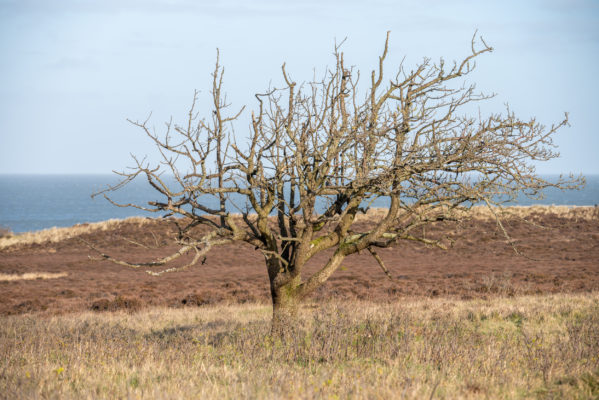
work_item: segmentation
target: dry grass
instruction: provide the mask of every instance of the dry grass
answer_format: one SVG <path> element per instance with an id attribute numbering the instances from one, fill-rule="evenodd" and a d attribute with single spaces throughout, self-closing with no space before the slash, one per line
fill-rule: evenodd
<path id="1" fill-rule="evenodd" d="M 552 205 L 550 206 L 516 206 L 506 207 L 500 210 L 494 207 L 494 210 L 499 215 L 507 217 L 511 217 L 527 218 L 536 215 L 552 215 L 563 218 L 578 220 L 595 220 L 599 219 L 599 208 L 594 206 L 561 206 Z M 488 207 L 480 206 L 474 206 L 470 212 L 472 217 L 479 219 L 485 219 L 494 218 L 493 214 Z"/>
<path id="2" fill-rule="evenodd" d="M 571 206 L 555 205 L 547 206 L 540 205 L 536 206 L 513 206 L 501 208 L 493 207 L 493 213 L 487 206 L 475 206 L 471 208 L 466 216 L 481 220 L 495 219 L 494 213 L 502 217 L 506 217 L 529 218 L 535 215 L 552 215 L 563 218 L 578 220 L 595 220 L 599 219 L 599 207 L 591 206 Z M 368 214 L 359 214 L 356 221 L 362 221 L 370 219 L 376 220 L 381 218 L 386 214 L 386 209 L 378 208 L 368 209 Z"/>
<path id="3" fill-rule="evenodd" d="M 301 310 L 299 326 L 287 343 L 268 339 L 270 308 L 256 305 L 225 306 L 179 310 L 155 309 L 134 313 L 71 314 L 44 319 L 37 315 L 4 317 L 0 322 L 0 398 L 160 398 L 164 399 L 201 398 L 235 399 L 242 398 L 433 398 L 454 399 L 485 398 L 597 398 L 599 394 L 599 293 L 588 294 L 520 297 L 477 301 L 422 300 L 386 305 L 363 303 L 339 304 Z"/>
<path id="4" fill-rule="evenodd" d="M 0 273 L 0 281 L 10 281 L 25 280 L 48 279 L 55 279 L 68 276 L 68 273 L 64 272 L 59 273 L 37 272 L 32 273 L 25 273 L 21 275 L 19 274 L 8 274 Z"/>
<path id="5" fill-rule="evenodd" d="M 29 232 L 18 234 L 9 234 L 0 238 L 0 250 L 17 245 L 25 245 L 47 243 L 56 243 L 85 234 L 88 234 L 97 231 L 105 231 L 117 229 L 120 225 L 129 224 L 136 224 L 140 226 L 152 220 L 142 217 L 132 217 L 123 220 L 115 219 L 94 223 L 76 225 L 72 227 L 59 228 L 55 227 L 35 232 Z"/>

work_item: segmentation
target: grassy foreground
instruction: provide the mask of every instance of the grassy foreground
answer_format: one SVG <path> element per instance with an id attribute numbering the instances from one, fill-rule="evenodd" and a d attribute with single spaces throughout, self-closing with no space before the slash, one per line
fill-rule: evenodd
<path id="1" fill-rule="evenodd" d="M 322 308 L 307 307 L 302 311 L 300 327 L 287 344 L 268 339 L 270 308 L 262 305 L 219 306 L 210 308 L 154 309 L 133 313 L 88 313 L 46 317 L 31 315 L 0 318 L 0 398 L 173 398 L 447 398 L 599 398 L 599 293 L 491 299 L 483 301 L 421 300 L 388 305 L 361 303 L 327 305 Z"/>

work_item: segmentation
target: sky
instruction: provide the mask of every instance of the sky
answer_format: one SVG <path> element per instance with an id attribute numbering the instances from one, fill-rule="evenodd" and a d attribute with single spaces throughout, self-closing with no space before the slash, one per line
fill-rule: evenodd
<path id="1" fill-rule="evenodd" d="M 208 98 L 217 47 L 225 69 L 224 88 L 234 107 L 248 106 L 248 111 L 257 106 L 253 94 L 282 83 L 281 66 L 284 61 L 293 80 L 303 82 L 334 64 L 332 52 L 335 41 L 347 39 L 343 46 L 346 64 L 353 65 L 365 74 L 375 67 L 383 47 L 386 30 L 392 32 L 386 71 L 393 72 L 404 57 L 408 66 L 417 64 L 424 58 L 458 60 L 470 54 L 470 39 L 476 30 L 495 51 L 479 58 L 472 80 L 482 92 L 498 94 L 487 107 L 492 111 L 503 111 L 505 102 L 523 120 L 533 116 L 546 125 L 561 121 L 564 112 L 570 112 L 570 125 L 555 137 L 562 157 L 537 166 L 538 173 L 599 173 L 599 130 L 596 121 L 599 86 L 599 0 L 468 1 L 316 0 L 301 1 L 269 0 L 136 0 L 0 0 L 0 174 L 39 174 L 106 173 L 132 165 L 130 154 L 153 157 L 154 151 L 146 136 L 125 119 L 144 120 L 152 112 L 150 124 L 162 133 L 165 121 L 184 122 L 195 88 L 201 91 L 200 111 L 209 114 Z M 250 113 L 246 110 L 234 132 L 241 137 L 247 137 Z"/>

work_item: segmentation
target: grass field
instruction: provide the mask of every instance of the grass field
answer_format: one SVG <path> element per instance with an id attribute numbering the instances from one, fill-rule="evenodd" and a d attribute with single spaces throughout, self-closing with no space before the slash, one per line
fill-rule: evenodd
<path id="1" fill-rule="evenodd" d="M 179 309 L 154 308 L 136 312 L 84 313 L 53 316 L 26 315 L 1 317 L 0 325 L 0 397 L 13 399 L 26 398 L 142 398 L 153 399 L 208 398 L 228 399 L 251 398 L 442 398 L 446 399 L 493 398 L 599 398 L 599 293 L 586 294 L 564 294 L 463 301 L 440 299 L 418 300 L 386 305 L 367 303 L 330 304 L 323 307 L 307 306 L 300 311 L 300 325 L 285 343 L 268 338 L 271 308 L 261 305 L 216 306 Z"/>

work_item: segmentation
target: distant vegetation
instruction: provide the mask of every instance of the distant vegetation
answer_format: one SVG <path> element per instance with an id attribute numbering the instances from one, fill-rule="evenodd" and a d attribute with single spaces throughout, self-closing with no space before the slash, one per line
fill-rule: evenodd
<path id="1" fill-rule="evenodd" d="M 6 234 L 2 236 L 3 229 L 0 227 L 0 250 L 14 246 L 49 243 L 56 243 L 83 235 L 98 231 L 105 231 L 114 230 L 126 224 L 142 225 L 152 223 L 150 219 L 143 217 L 131 217 L 123 220 L 113 219 L 100 222 L 81 224 L 70 227 L 45 229 L 41 231 L 13 234 L 5 228 Z M 591 206 L 511 206 L 495 211 L 508 216 L 514 216 L 522 218 L 530 217 L 535 214 L 545 215 L 550 214 L 563 218 L 568 218 L 588 220 L 599 218 L 599 208 Z M 475 206 L 468 212 L 471 217 L 477 219 L 489 219 L 495 218 L 487 206 Z M 371 219 L 375 220 L 380 219 L 384 216 L 385 209 L 369 209 L 367 214 L 356 215 L 356 221 Z"/>
<path id="2" fill-rule="evenodd" d="M 412 301 L 389 305 L 376 305 L 368 303 L 331 304 L 320 308 L 302 307 L 299 317 L 302 323 L 286 342 L 269 339 L 271 308 L 261 305 L 225 306 L 179 310 L 152 309 L 134 313 L 87 313 L 48 317 L 29 315 L 2 318 L 0 322 L 0 397 L 15 399 L 24 398 L 230 398 L 445 398 L 597 398 L 599 394 L 599 293 L 588 294 L 536 296 L 470 301 L 435 299 Z"/>
<path id="3" fill-rule="evenodd" d="M 105 231 L 118 228 L 122 224 L 136 224 L 141 225 L 150 221 L 146 218 L 140 217 L 131 217 L 124 220 L 112 219 L 105 221 L 93 223 L 80 224 L 72 227 L 68 227 L 60 228 L 56 227 L 34 232 L 28 232 L 17 234 L 9 234 L 3 237 L 0 233 L 0 250 L 13 246 L 49 243 L 56 243 L 82 235 L 97 231 Z"/>
<path id="4" fill-rule="evenodd" d="M 11 229 L 0 226 L 0 239 L 7 237 L 13 236 L 12 235 Z"/>

